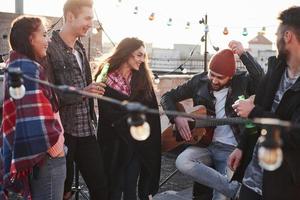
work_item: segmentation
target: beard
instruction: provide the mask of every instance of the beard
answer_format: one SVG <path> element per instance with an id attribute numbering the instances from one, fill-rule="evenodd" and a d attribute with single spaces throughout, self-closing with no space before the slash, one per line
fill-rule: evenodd
<path id="1" fill-rule="evenodd" d="M 277 54 L 278 59 L 287 61 L 289 53 L 287 49 L 286 50 L 286 45 L 284 40 L 282 36 L 279 40 L 278 38 L 277 45 L 278 56 Z"/>
<path id="2" fill-rule="evenodd" d="M 229 86 L 231 82 L 231 80 L 229 80 L 226 84 L 220 85 L 222 84 L 213 84 L 211 80 L 210 83 L 210 89 L 213 91 L 219 91 L 223 89 L 224 88 L 229 87 Z"/>

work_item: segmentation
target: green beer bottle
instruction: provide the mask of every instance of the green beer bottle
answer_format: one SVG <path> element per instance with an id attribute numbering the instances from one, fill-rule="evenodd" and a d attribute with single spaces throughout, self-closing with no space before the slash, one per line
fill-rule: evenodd
<path id="1" fill-rule="evenodd" d="M 255 125 L 251 122 L 247 122 L 245 125 L 246 128 L 248 129 L 255 128 Z M 241 95 L 237 97 L 239 98 L 237 99 L 241 100 L 245 100 L 245 96 L 243 95 Z"/>
<path id="2" fill-rule="evenodd" d="M 99 83 L 101 82 L 104 83 L 106 82 L 108 73 L 109 65 L 107 62 L 103 67 L 100 73 L 97 77 L 96 82 L 100 82 Z"/>

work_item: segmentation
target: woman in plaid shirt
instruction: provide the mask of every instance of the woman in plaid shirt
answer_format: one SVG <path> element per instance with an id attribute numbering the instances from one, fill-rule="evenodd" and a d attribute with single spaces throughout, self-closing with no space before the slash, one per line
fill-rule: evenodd
<path id="1" fill-rule="evenodd" d="M 109 197 L 110 200 L 120 200 L 122 195 L 124 200 L 137 200 L 136 189 L 138 181 L 138 197 L 143 200 L 148 199 L 156 193 L 158 189 L 160 174 L 160 168 L 161 150 L 160 143 L 161 131 L 159 114 L 146 115 L 146 120 L 150 126 L 150 135 L 145 141 L 139 141 L 132 139 L 127 122 L 128 113 L 118 106 L 103 101 L 99 101 L 99 109 L 98 140 L 103 152 L 105 170 L 108 177 Z M 100 67 L 98 75 L 104 65 L 109 64 L 108 75 L 106 82 L 107 86 L 104 95 L 122 101 L 132 101 L 139 102 L 150 108 L 158 109 L 158 106 L 153 88 L 151 73 L 148 66 L 145 47 L 142 41 L 136 38 L 125 38 L 119 44 L 113 53 Z"/>

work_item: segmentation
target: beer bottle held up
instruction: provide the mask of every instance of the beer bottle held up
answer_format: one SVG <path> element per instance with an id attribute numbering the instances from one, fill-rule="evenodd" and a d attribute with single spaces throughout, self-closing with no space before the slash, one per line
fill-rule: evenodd
<path id="1" fill-rule="evenodd" d="M 249 123 L 248 121 L 245 125 L 246 129 L 253 129 L 252 133 L 253 132 L 256 132 L 256 127 L 253 123 L 249 121 Z M 237 99 L 241 100 L 245 100 L 246 99 L 244 95 L 241 95 L 237 97 L 239 98 Z"/>

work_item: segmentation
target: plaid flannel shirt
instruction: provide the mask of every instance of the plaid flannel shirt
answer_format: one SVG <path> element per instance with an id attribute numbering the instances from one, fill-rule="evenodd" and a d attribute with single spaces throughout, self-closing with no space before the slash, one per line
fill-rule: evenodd
<path id="1" fill-rule="evenodd" d="M 10 190 L 20 193 L 27 199 L 31 199 L 28 177 L 35 165 L 41 164 L 47 154 L 47 150 L 57 143 L 60 134 L 64 133 L 54 113 L 53 108 L 50 102 L 52 91 L 40 84 L 24 79 L 24 85 L 26 89 L 25 96 L 18 100 L 12 99 L 8 91 L 10 78 L 7 74 L 4 81 L 5 87 L 3 110 L 3 118 L 0 136 L 1 160 L 1 171 L 0 184 L 5 194 Z M 20 67 L 23 73 L 33 78 L 45 80 L 43 69 L 39 64 L 13 51 L 7 64 L 7 68 L 13 68 Z"/>
<path id="2" fill-rule="evenodd" d="M 131 88 L 130 84 L 132 76 L 132 74 L 129 75 L 128 80 L 125 79 L 122 75 L 117 72 L 119 71 L 114 71 L 108 75 L 108 80 L 107 78 L 106 84 L 112 88 L 128 96 L 132 95 L 131 94 Z"/>

